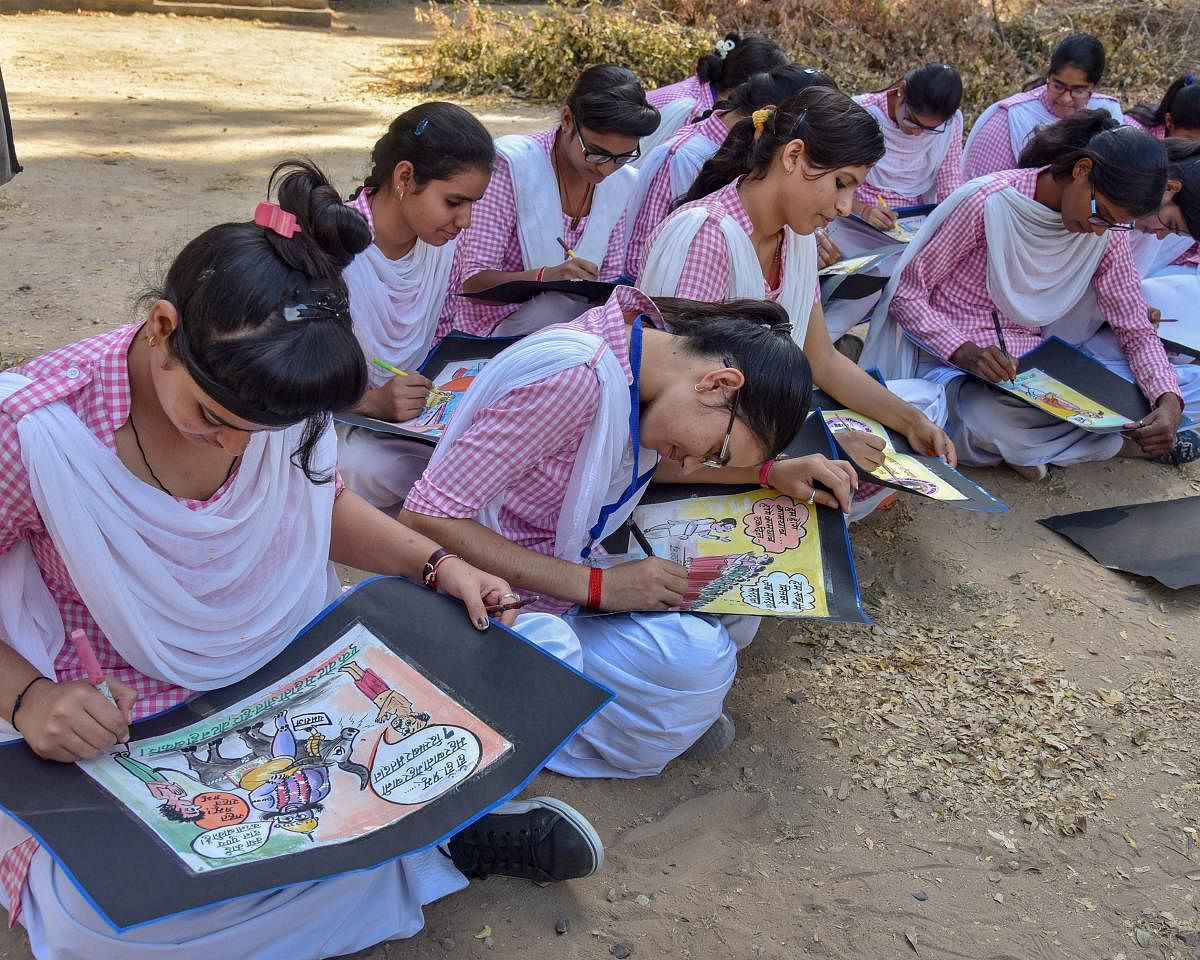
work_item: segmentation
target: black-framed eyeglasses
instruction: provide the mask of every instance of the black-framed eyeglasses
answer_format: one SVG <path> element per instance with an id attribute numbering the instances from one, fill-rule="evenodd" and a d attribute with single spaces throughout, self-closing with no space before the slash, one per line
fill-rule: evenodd
<path id="1" fill-rule="evenodd" d="M 740 398 L 740 387 L 735 394 L 726 431 L 717 458 L 706 457 L 701 462 L 703 466 L 716 469 L 724 468 L 728 465 L 730 458 L 729 448 L 731 440 L 732 431 L 736 420 Z"/>
<path id="2" fill-rule="evenodd" d="M 904 100 L 901 105 L 902 118 L 905 123 L 911 127 L 915 127 L 924 132 L 935 134 L 941 134 L 947 131 L 951 122 L 951 118 L 946 119 L 936 126 L 929 126 L 924 124 L 913 116 L 909 110 L 907 100 Z"/>
<path id="3" fill-rule="evenodd" d="M 1095 89 L 1095 84 L 1067 85 L 1054 77 L 1048 76 L 1046 82 L 1047 87 L 1052 94 L 1057 97 L 1067 92 L 1073 100 L 1084 101 L 1090 98 Z"/>
<path id="4" fill-rule="evenodd" d="M 585 162 L 595 165 L 601 165 L 607 163 L 611 163 L 618 167 L 622 166 L 639 159 L 641 155 L 640 146 L 627 153 L 619 154 L 613 154 L 605 150 L 590 145 L 583 139 L 581 131 L 577 125 L 576 133 L 583 152 Z"/>
<path id="5" fill-rule="evenodd" d="M 1121 231 L 1131 231 L 1136 228 L 1136 223 L 1132 222 L 1119 223 L 1111 221 L 1099 213 L 1096 197 L 1096 190 L 1093 182 L 1091 186 L 1091 215 L 1086 219 L 1089 224 L 1106 227 L 1107 229 Z"/>

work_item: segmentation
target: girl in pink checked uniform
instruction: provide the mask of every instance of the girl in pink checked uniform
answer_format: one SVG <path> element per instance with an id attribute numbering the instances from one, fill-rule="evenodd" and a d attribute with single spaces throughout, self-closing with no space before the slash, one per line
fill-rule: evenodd
<path id="1" fill-rule="evenodd" d="M 833 348 L 818 297 L 815 230 L 848 213 L 853 194 L 885 147 L 877 122 L 847 96 L 825 87 L 812 87 L 736 126 L 721 150 L 704 167 L 688 196 L 689 202 L 675 211 L 654 234 L 638 286 L 657 296 L 679 296 L 711 302 L 751 296 L 778 301 L 788 313 L 794 338 L 811 364 L 815 384 L 839 402 L 902 432 L 916 449 L 955 459 L 953 446 L 936 422 L 945 418 L 940 388 L 916 379 L 884 387 Z M 855 433 L 848 441 L 855 459 L 870 470 L 882 463 L 882 445 L 878 439 Z M 856 503 L 852 518 L 862 517 L 889 494 L 873 490 L 872 497 Z"/>
<path id="2" fill-rule="evenodd" d="M 880 197 L 891 208 L 937 203 L 944 199 L 963 182 L 961 167 L 963 132 L 963 120 L 961 110 L 962 82 L 957 70 L 949 64 L 931 63 L 910 70 L 899 83 L 883 90 L 854 97 L 879 123 L 886 145 L 885 155 L 868 172 L 865 180 L 855 192 L 855 213 L 880 229 L 886 230 L 894 225 L 896 215 L 878 203 Z"/>
<path id="3" fill-rule="evenodd" d="M 916 239 L 909 244 L 877 310 L 861 362 L 878 366 L 887 376 L 919 374 L 945 386 L 950 415 L 947 427 L 964 462 L 974 465 L 1007 464 L 1029 479 L 1045 477 L 1048 466 L 1111 458 L 1121 452 L 1155 455 L 1173 454 L 1185 397 L 1195 396 L 1197 379 L 1192 373 L 1185 393 L 1150 320 L 1127 242 L 1135 218 L 1159 208 L 1168 179 L 1164 146 L 1142 131 L 1118 125 L 1101 111 L 1087 111 L 1039 132 L 1022 157 L 1039 166 L 989 175 L 964 185 L 935 211 Z M 1111 328 L 1116 357 L 1097 356 L 1113 371 L 1137 382 L 1151 406 L 1151 414 L 1121 434 L 1095 434 L 1056 419 L 988 385 L 1014 377 L 1017 357 L 1038 345 L 1050 333 L 1089 348 L 1102 322 Z M 1087 127 L 1102 128 L 1078 145 L 1074 131 Z M 999 319 L 1008 353 L 998 343 L 993 316 Z M 962 368 L 975 372 L 982 380 L 964 376 Z"/>
<path id="4" fill-rule="evenodd" d="M 176 258 L 144 321 L 69 345 L 0 375 L 0 738 L 16 729 L 33 752 L 55 763 L 90 758 L 129 738 L 129 722 L 244 678 L 277 655 L 341 590 L 331 559 L 375 572 L 416 577 L 439 546 L 368 505 L 336 481 L 336 446 L 327 411 L 353 404 L 366 386 L 365 362 L 353 333 L 342 269 L 371 241 L 365 222 L 309 163 L 281 166 L 280 205 L 262 204 L 253 222 L 220 224 L 195 238 Z M 451 858 L 431 850 L 355 873 L 232 900 L 118 934 L 93 907 L 58 864 L 18 822 L 0 813 L 0 906 L 25 926 L 37 960 L 194 960 L 246 956 L 247 943 L 265 960 L 337 956 L 420 931 L 423 905 L 455 891 L 505 858 L 499 872 L 545 880 L 585 874 L 599 864 L 600 848 L 585 820 L 564 805 L 544 798 L 482 818 L 449 842 Z M 437 567 L 436 587 L 464 601 L 475 624 L 486 629 L 485 605 L 501 601 L 509 584 L 449 556 Z M 118 703 L 115 707 L 91 685 L 66 633 L 77 628 L 87 632 Z M 551 835 L 556 849 L 520 849 L 539 870 L 519 869 L 496 842 Z"/>
<path id="5" fill-rule="evenodd" d="M 1070 34 L 1056 46 L 1050 59 L 1046 77 L 1031 88 L 997 102 L 986 109 L 976 121 L 968 137 L 963 155 L 964 179 L 969 180 L 987 173 L 1014 169 L 1023 148 L 1037 130 L 1086 108 L 1107 110 L 1118 122 L 1122 119 L 1121 107 L 1113 97 L 1094 92 L 1102 77 L 1105 64 L 1105 51 L 1099 40 L 1087 34 Z"/>
<path id="6" fill-rule="evenodd" d="M 569 94 L 557 128 L 532 135 L 508 135 L 496 140 L 496 165 L 486 191 L 474 206 L 472 227 L 458 240 L 449 290 L 478 293 L 509 281 L 616 280 L 624 265 L 624 213 L 638 176 L 628 165 L 640 156 L 638 140 L 658 128 L 659 112 L 648 103 L 635 75 L 623 66 L 601 65 L 584 70 Z M 449 296 L 436 334 L 440 337 L 453 328 L 477 335 L 523 334 L 551 323 L 569 320 L 588 308 L 582 297 L 558 293 L 544 293 L 521 305 L 481 303 L 461 296 Z M 559 239 L 577 255 L 568 258 Z"/>
<path id="7" fill-rule="evenodd" d="M 836 84 L 827 74 L 813 68 L 790 64 L 753 76 L 724 100 L 705 118 L 682 128 L 674 137 L 645 156 L 639 166 L 639 183 L 626 214 L 628 237 L 625 270 L 627 277 L 634 278 L 639 274 L 651 234 L 670 212 L 673 204 L 687 193 L 703 165 L 723 144 L 730 130 L 758 109 L 781 102 L 789 96 L 811 86 L 825 86 L 836 89 Z"/>
<path id="8" fill-rule="evenodd" d="M 716 46 L 715 50 L 699 58 L 695 75 L 684 80 L 649 91 L 646 99 L 659 110 L 661 118 L 659 128 L 642 139 L 641 147 L 643 156 L 672 137 L 677 132 L 714 107 L 716 103 L 728 98 L 735 89 L 755 74 L 768 71 L 788 63 L 788 57 L 779 46 L 767 38 L 755 36 L 744 38 L 735 33 L 728 33 Z"/>
<path id="9" fill-rule="evenodd" d="M 1190 73 L 1179 77 L 1169 85 L 1157 107 L 1138 105 L 1125 112 L 1125 122 L 1139 126 L 1160 139 L 1170 138 L 1191 139 L 1200 138 L 1200 85 L 1196 84 L 1194 75 Z"/>

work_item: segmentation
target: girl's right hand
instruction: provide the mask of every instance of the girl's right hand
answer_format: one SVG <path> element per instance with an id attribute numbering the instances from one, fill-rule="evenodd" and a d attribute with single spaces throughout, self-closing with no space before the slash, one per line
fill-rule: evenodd
<path id="1" fill-rule="evenodd" d="M 128 717 L 139 696 L 133 689 L 110 677 L 107 682 L 119 706 L 112 705 L 89 683 L 83 680 L 61 683 L 46 680 L 36 683 L 27 691 L 16 719 L 19 730 L 31 749 L 44 759 L 67 762 L 93 758 L 111 747 L 129 739 Z"/>
<path id="2" fill-rule="evenodd" d="M 415 418 L 424 408 L 432 383 L 425 377 L 415 372 L 410 372 L 404 376 L 394 376 L 379 388 L 367 391 L 354 409 L 356 413 L 392 422 L 402 422 Z"/>
<path id="3" fill-rule="evenodd" d="M 896 224 L 897 218 L 894 212 L 881 206 L 877 203 L 862 203 L 858 215 L 869 224 L 877 229 L 885 232 L 891 230 Z"/>
<path id="4" fill-rule="evenodd" d="M 545 267 L 542 276 L 542 281 L 575 280 L 597 280 L 599 273 L 599 267 L 590 261 L 580 258 L 572 258 L 555 265 Z"/>
<path id="5" fill-rule="evenodd" d="M 687 571 L 685 567 L 666 559 L 658 557 L 618 564 L 604 571 L 602 581 L 600 609 L 607 612 L 644 611 L 668 610 L 678 606 L 687 591 Z"/>

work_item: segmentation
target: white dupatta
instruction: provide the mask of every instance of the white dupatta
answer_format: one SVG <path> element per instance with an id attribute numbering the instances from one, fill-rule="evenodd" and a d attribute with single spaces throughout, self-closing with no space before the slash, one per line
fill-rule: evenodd
<path id="1" fill-rule="evenodd" d="M 865 182 L 879 190 L 885 190 L 923 202 L 932 202 L 936 200 L 934 192 L 936 178 L 948 151 L 953 136 L 961 137 L 962 113 L 956 110 L 945 132 L 937 134 L 923 132 L 918 135 L 908 135 L 875 103 L 861 103 L 862 97 L 855 98 L 877 120 L 885 141 L 885 155 L 868 171 Z"/>
<path id="2" fill-rule="evenodd" d="M 431 466 L 437 463 L 455 441 L 467 431 L 475 417 L 512 390 L 535 383 L 575 366 L 592 364 L 600 384 L 600 396 L 596 414 L 583 437 L 572 470 L 557 523 L 554 556 L 578 564 L 592 541 L 589 534 L 605 506 L 615 502 L 628 487 L 635 468 L 630 431 L 631 401 L 630 388 L 621 365 L 601 337 L 569 326 L 555 326 L 531 333 L 489 362 L 463 397 L 431 459 Z M 613 532 L 631 515 L 639 499 L 635 495 L 610 515 L 596 542 Z M 503 494 L 482 509 L 476 519 L 491 530 L 499 531 L 499 516 L 504 500 Z M 636 468 L 639 477 L 657 463 L 657 453 L 639 447 Z"/>
<path id="3" fill-rule="evenodd" d="M 1144 279 L 1154 276 L 1157 272 L 1170 265 L 1198 242 L 1188 234 L 1182 236 L 1170 234 L 1160 240 L 1152 234 L 1133 231 L 1129 240 L 1132 255 L 1140 276 Z"/>
<path id="4" fill-rule="evenodd" d="M 660 145 L 647 157 L 639 168 L 638 184 L 632 195 L 626 212 L 625 227 L 625 247 L 630 246 L 637 221 L 655 179 L 663 167 L 667 167 L 672 202 L 686 194 L 706 161 L 720 148 L 706 136 L 695 134 L 684 139 L 672 153 L 672 148 L 676 146 L 674 141 Z"/>
<path id="5" fill-rule="evenodd" d="M 678 210 L 665 221 L 655 236 L 638 280 L 638 288 L 649 296 L 677 297 L 679 282 L 697 233 L 709 217 L 712 208 L 703 204 Z M 817 256 L 815 236 L 800 235 L 785 227 L 784 273 L 781 278 L 782 292 L 779 301 L 786 311 L 792 325 L 792 338 L 803 348 L 814 301 L 817 273 Z M 749 236 L 733 217 L 726 213 L 720 217 L 719 226 L 726 243 L 729 256 L 729 284 L 725 298 L 764 299 L 764 280 L 760 263 Z"/>
<path id="6" fill-rule="evenodd" d="M 342 273 L 348 288 L 355 333 L 368 360 L 377 356 L 402 369 L 415 369 L 425 358 L 431 347 L 439 317 L 447 295 L 451 265 L 457 243 L 457 237 L 441 246 L 433 246 L 418 238 L 412 250 L 403 258 L 392 260 L 374 243 L 355 257 Z M 383 385 L 392 375 L 368 362 L 370 388 L 375 389 Z"/>
<path id="7" fill-rule="evenodd" d="M 517 228 L 524 266 L 529 269 L 561 262 L 564 254 L 557 242 L 562 233 L 562 212 L 557 181 L 549 156 L 540 143 L 527 135 L 507 135 L 495 140 L 496 151 L 508 164 L 517 210 Z M 580 257 L 602 267 L 611 237 L 638 183 L 638 172 L 629 165 L 618 169 L 596 186 L 583 235 L 573 248 Z"/>
<path id="8" fill-rule="evenodd" d="M 679 130 L 685 125 L 699 104 L 699 97 L 684 96 L 657 108 L 661 119 L 655 131 L 640 140 L 641 159 L 633 164 L 639 167 L 644 165 L 649 154 L 654 150 L 665 143 Z"/>
<path id="9" fill-rule="evenodd" d="M 275 657 L 338 592 L 339 585 L 328 556 L 335 485 L 313 485 L 290 459 L 304 426 L 253 434 L 231 484 L 218 500 L 194 510 L 136 478 L 62 400 L 26 412 L 17 425 L 22 457 L 39 514 L 91 616 L 117 652 L 139 672 L 191 690 L 219 689 L 247 676 Z M 17 652 L 48 676 L 65 639 L 63 625 L 27 543 L 0 557 L 0 632 Z M 319 441 L 312 464 L 317 471 L 331 471 L 336 463 L 336 438 L 329 428 Z M 0 373 L 0 401 L 30 383 L 27 377 Z"/>
<path id="10" fill-rule="evenodd" d="M 987 196 L 984 208 L 984 226 L 987 248 L 987 295 L 1007 318 L 1030 329 L 1041 329 L 1079 312 L 1080 305 L 1092 297 L 1091 282 L 1110 240 L 1108 232 L 1099 235 L 1070 233 L 1063 228 L 1061 214 L 1008 186 Z M 990 174 L 965 183 L 934 210 L 904 251 L 875 310 L 859 364 L 865 369 L 878 368 L 887 379 L 914 377 L 917 368 L 918 348 L 908 339 L 889 309 L 905 270 L 958 206 L 994 180 Z"/>

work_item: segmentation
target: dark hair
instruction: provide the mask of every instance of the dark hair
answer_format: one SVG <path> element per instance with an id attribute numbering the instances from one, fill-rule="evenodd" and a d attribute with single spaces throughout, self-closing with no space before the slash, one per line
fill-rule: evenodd
<path id="1" fill-rule="evenodd" d="M 359 400 L 367 385 L 366 363 L 353 331 L 343 270 L 372 240 L 363 215 L 343 204 L 336 190 L 312 161 L 294 160 L 279 164 L 270 176 L 268 194 L 278 179 L 278 205 L 295 216 L 300 230 L 291 239 L 254 223 L 228 223 L 210 228 L 187 244 L 169 268 L 162 288 L 147 295 L 147 299 L 166 299 L 178 310 L 179 320 L 166 345 L 201 389 L 236 416 L 270 428 L 308 421 L 292 460 L 314 484 L 329 482 L 333 475 L 317 475 L 310 469 L 313 450 L 330 421 L 330 411 L 348 407 Z"/>
<path id="2" fill-rule="evenodd" d="M 1194 239 L 1200 240 L 1200 139 L 1166 139 L 1164 143 L 1168 159 L 1168 178 L 1181 181 L 1181 190 L 1175 195 L 1173 202 L 1179 206 L 1189 232 Z"/>
<path id="3" fill-rule="evenodd" d="M 930 63 L 912 69 L 903 78 L 905 86 L 905 99 L 914 110 L 933 115 L 942 120 L 950 119 L 961 106 L 963 87 L 961 76 L 952 65 L 944 63 Z"/>
<path id="4" fill-rule="evenodd" d="M 793 440 L 807 415 L 811 401 L 812 375 L 806 356 L 790 335 L 792 327 L 785 309 L 776 302 L 744 299 L 708 303 L 674 298 L 653 298 L 670 332 L 682 338 L 686 350 L 694 356 L 719 358 L 742 371 L 745 381 L 737 396 L 739 415 L 766 449 L 767 460 L 775 457 Z M 732 409 L 732 396 L 726 406 Z"/>
<path id="5" fill-rule="evenodd" d="M 731 32 L 726 34 L 718 49 L 699 58 L 696 69 L 696 76 L 704 82 L 713 84 L 719 92 L 727 91 L 742 84 L 754 74 L 768 71 L 788 63 L 790 58 L 776 43 L 764 37 L 753 36 L 742 39 L 737 33 Z"/>
<path id="6" fill-rule="evenodd" d="M 641 138 L 652 134 L 658 127 L 660 118 L 658 110 L 647 102 L 643 88 L 633 72 L 624 67 L 610 64 L 591 66 L 580 74 L 566 100 L 575 125 L 600 133 L 611 133 Z"/>
<path id="7" fill-rule="evenodd" d="M 454 104 L 436 101 L 421 104 L 398 116 L 374 146 L 371 155 L 372 169 L 362 186 L 373 189 L 390 189 L 394 169 L 399 162 L 408 161 L 414 167 L 414 178 L 418 191 L 434 180 L 448 180 L 463 170 L 476 169 L 490 172 L 494 162 L 495 152 L 493 139 L 481 122 L 470 112 Z M 357 197 L 361 186 L 350 199 Z"/>
<path id="8" fill-rule="evenodd" d="M 739 112 L 747 115 L 758 109 L 779 104 L 794 94 L 813 86 L 821 86 L 837 90 L 837 85 L 829 75 L 818 69 L 795 64 L 785 64 L 770 71 L 756 74 L 737 87 L 727 99 L 718 103 L 714 109 L 722 109 Z"/>
<path id="9" fill-rule="evenodd" d="M 171 804 L 165 803 L 158 807 L 159 814 L 169 820 L 176 822 L 185 822 L 189 823 L 196 822 L 204 816 L 204 811 L 198 809 L 194 815 L 190 816 L 186 816 Z"/>
<path id="10" fill-rule="evenodd" d="M 1168 88 L 1156 109 L 1146 105 L 1134 106 L 1124 113 L 1148 127 L 1152 127 L 1164 124 L 1167 114 L 1171 114 L 1175 124 L 1188 129 L 1200 129 L 1200 84 L 1196 84 L 1192 73 L 1178 77 Z"/>
<path id="11" fill-rule="evenodd" d="M 1037 132 L 1022 151 L 1017 165 L 1024 168 L 1048 166 L 1056 180 L 1069 179 L 1078 160 L 1087 158 L 1092 161 L 1091 182 L 1100 193 L 1135 217 L 1147 215 L 1160 207 L 1168 173 L 1167 153 L 1163 143 L 1141 129 L 1121 125 L 1104 110 L 1081 110 Z"/>
<path id="12" fill-rule="evenodd" d="M 684 200 L 688 202 L 704 197 L 745 174 L 755 178 L 763 176 L 778 150 L 794 139 L 804 141 L 808 163 L 822 171 L 850 165 L 874 165 L 885 153 L 884 139 L 877 122 L 865 109 L 840 92 L 821 86 L 812 86 L 784 100 L 774 109 L 761 134 L 756 136 L 752 117 L 735 124 L 720 149 L 705 163 Z"/>
<path id="13" fill-rule="evenodd" d="M 1056 45 L 1051 55 L 1046 74 L 1026 84 L 1023 89 L 1029 91 L 1045 84 L 1049 75 L 1056 73 L 1066 67 L 1073 66 L 1083 71 L 1089 83 L 1096 84 L 1101 80 L 1105 68 L 1106 56 L 1103 44 L 1096 38 L 1086 33 L 1074 33 L 1067 36 Z"/>

